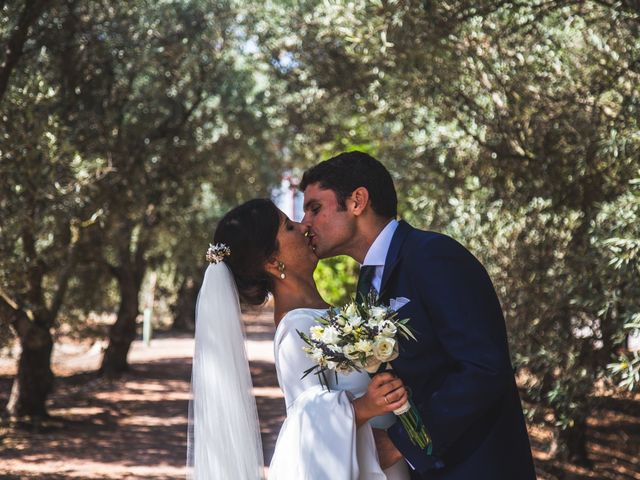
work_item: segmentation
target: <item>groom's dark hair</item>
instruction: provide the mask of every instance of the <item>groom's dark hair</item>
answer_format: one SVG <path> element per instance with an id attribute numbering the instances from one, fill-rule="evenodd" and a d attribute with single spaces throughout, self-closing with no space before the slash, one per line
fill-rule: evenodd
<path id="1" fill-rule="evenodd" d="M 364 187 L 368 190 L 371 206 L 377 215 L 387 218 L 395 218 L 397 214 L 397 197 L 393 181 L 389 172 L 382 163 L 366 153 L 358 151 L 351 151 L 342 153 L 318 164 L 305 172 L 299 186 L 300 190 L 304 191 L 310 184 L 319 183 L 321 188 L 334 191 L 339 205 L 342 209 L 346 209 L 346 200 L 357 187 Z"/>

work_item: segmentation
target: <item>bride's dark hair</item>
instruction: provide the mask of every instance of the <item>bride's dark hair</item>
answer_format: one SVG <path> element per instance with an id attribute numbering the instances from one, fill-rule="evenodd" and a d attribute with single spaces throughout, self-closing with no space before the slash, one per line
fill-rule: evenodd
<path id="1" fill-rule="evenodd" d="M 267 300 L 269 292 L 273 290 L 274 278 L 265 271 L 264 265 L 278 250 L 277 235 L 281 220 L 279 210 L 270 199 L 253 199 L 229 211 L 219 222 L 214 235 L 214 243 L 223 243 L 230 248 L 231 254 L 224 258 L 224 262 L 228 265 L 234 277 L 241 302 L 250 305 L 261 305 Z"/>

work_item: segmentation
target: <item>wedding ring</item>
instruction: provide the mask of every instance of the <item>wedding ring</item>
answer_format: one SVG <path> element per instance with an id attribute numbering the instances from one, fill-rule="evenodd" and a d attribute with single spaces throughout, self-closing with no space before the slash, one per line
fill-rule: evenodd
<path id="1" fill-rule="evenodd" d="M 386 395 L 385 394 L 384 399 L 386 404 L 389 404 L 389 402 Z"/>

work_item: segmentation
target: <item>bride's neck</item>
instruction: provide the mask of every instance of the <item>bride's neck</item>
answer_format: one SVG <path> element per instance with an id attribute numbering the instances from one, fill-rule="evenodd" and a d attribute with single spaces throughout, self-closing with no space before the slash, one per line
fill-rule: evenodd
<path id="1" fill-rule="evenodd" d="M 273 291 L 274 303 L 274 321 L 277 326 L 284 315 L 291 310 L 298 308 L 328 308 L 329 306 L 322 298 L 316 287 L 315 283 L 312 279 L 305 281 L 298 279 L 290 279 L 283 281 L 277 281 Z"/>

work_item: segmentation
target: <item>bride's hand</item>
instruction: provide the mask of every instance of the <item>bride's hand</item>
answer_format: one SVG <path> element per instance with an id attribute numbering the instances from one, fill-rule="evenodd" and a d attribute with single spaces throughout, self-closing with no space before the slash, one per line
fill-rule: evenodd
<path id="1" fill-rule="evenodd" d="M 362 396 L 354 400 L 353 404 L 356 417 L 356 423 L 358 427 L 373 417 L 385 414 L 401 407 L 408 399 L 408 395 L 402 380 L 387 372 L 383 372 L 374 376 L 367 388 L 367 392 Z"/>

